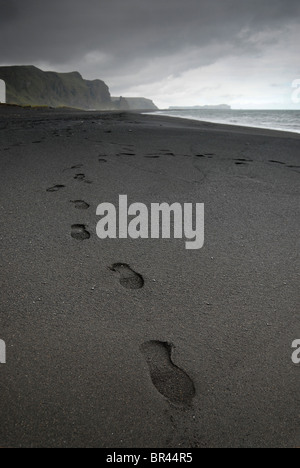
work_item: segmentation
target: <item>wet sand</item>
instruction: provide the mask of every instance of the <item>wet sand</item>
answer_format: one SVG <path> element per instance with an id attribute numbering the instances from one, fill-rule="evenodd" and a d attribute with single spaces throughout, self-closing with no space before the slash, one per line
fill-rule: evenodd
<path id="1" fill-rule="evenodd" d="M 295 447 L 300 443 L 299 416 L 299 368 L 291 362 L 292 342 L 300 337 L 299 304 L 299 211 L 300 135 L 227 126 L 132 113 L 86 113 L 77 111 L 0 107 L 1 227 L 1 259 L 0 339 L 6 340 L 8 364 L 0 365 L 0 447 L 104 447 L 108 448 Z M 201 250 L 185 251 L 184 240 L 100 240 L 96 234 L 96 207 L 103 202 L 118 204 L 119 194 L 127 194 L 130 202 L 205 203 L 205 245 Z"/>

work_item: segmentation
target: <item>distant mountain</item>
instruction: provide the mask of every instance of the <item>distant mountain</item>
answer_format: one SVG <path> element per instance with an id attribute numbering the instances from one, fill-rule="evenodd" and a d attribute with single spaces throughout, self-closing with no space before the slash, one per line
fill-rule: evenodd
<path id="1" fill-rule="evenodd" d="M 184 110 L 190 110 L 209 109 L 213 109 L 217 110 L 220 109 L 227 110 L 231 110 L 231 106 L 226 104 L 222 104 L 218 105 L 213 105 L 195 106 L 170 106 L 169 109 L 171 110 L 175 110 L 179 109 Z"/>
<path id="2" fill-rule="evenodd" d="M 158 107 L 154 104 L 152 100 L 144 98 L 136 97 L 112 97 L 112 101 L 113 101 L 115 106 L 122 110 L 158 110 Z"/>
<path id="3" fill-rule="evenodd" d="M 83 79 L 81 75 L 77 72 L 65 73 L 60 73 L 49 71 L 43 71 L 33 66 L 11 66 L 7 67 L 0 67 L 0 79 L 4 80 L 6 84 L 6 103 L 27 106 L 73 107 L 78 109 L 95 110 L 153 110 L 157 109 L 153 102 L 147 99 L 141 98 L 111 98 L 108 86 L 103 81 L 98 79 L 91 81 Z"/>

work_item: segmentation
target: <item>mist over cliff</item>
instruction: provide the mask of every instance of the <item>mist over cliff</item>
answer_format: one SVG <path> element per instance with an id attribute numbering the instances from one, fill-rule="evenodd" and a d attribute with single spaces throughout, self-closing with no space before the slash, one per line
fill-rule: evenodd
<path id="1" fill-rule="evenodd" d="M 78 72 L 64 73 L 60 73 L 49 71 L 43 71 L 34 66 L 10 66 L 8 67 L 0 67 L 0 77 L 6 84 L 6 103 L 24 106 L 31 106 L 70 107 L 89 110 L 112 110 L 116 109 L 127 110 L 137 110 L 141 105 L 140 109 L 156 109 L 156 106 L 149 100 L 142 98 L 137 98 L 132 101 L 122 98 L 112 99 L 110 93 L 109 89 L 105 82 L 99 79 L 93 80 L 85 80 Z"/>

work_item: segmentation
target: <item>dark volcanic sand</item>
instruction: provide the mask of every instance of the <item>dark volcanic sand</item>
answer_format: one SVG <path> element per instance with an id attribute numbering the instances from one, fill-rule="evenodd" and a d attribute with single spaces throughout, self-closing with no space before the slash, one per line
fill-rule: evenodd
<path id="1" fill-rule="evenodd" d="M 7 344 L 7 365 L 0 365 L 0 447 L 177 447 L 299 447 L 299 368 L 291 362 L 293 340 L 300 338 L 299 311 L 299 176 L 300 135 L 200 123 L 147 115 L 19 109 L 0 107 L 1 218 L 1 285 L 0 336 Z M 117 204 L 119 193 L 128 195 L 129 203 L 178 202 L 205 203 L 205 247 L 197 251 L 187 251 L 183 240 L 99 240 L 96 235 L 96 206 L 104 201 Z"/>

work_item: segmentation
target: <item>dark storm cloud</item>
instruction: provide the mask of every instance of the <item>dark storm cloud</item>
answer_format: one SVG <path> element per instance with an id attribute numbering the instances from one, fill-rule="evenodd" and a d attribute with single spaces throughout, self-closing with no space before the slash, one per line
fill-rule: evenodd
<path id="1" fill-rule="evenodd" d="M 0 27 L 15 19 L 18 15 L 16 6 L 13 1 L 4 0 L 0 0 Z"/>
<path id="2" fill-rule="evenodd" d="M 237 106 L 251 105 L 261 106 L 280 101 L 281 105 L 289 106 L 291 101 L 290 83 L 299 76 L 300 2 L 296 0 L 0 0 L 0 65 L 32 64 L 44 69 L 63 71 L 78 70 L 86 79 L 101 78 L 109 84 L 111 92 L 116 95 L 144 95 L 153 99 L 162 107 L 170 105 L 202 103 L 219 103 L 225 99 Z M 279 83 L 278 89 L 272 88 L 271 83 Z"/>
<path id="3" fill-rule="evenodd" d="M 118 66 L 118 60 L 123 61 L 147 58 L 149 60 L 191 47 L 199 47 L 209 43 L 225 41 L 247 46 L 247 36 L 236 38 L 241 30 L 259 31 L 269 28 L 279 28 L 298 19 L 300 10 L 299 0 L 223 0 L 73 0 L 0 0 L 0 20 L 1 62 L 18 63 L 28 63 L 41 61 L 56 63 L 68 63 L 94 50 L 114 58 L 114 65 Z"/>

